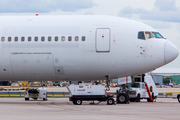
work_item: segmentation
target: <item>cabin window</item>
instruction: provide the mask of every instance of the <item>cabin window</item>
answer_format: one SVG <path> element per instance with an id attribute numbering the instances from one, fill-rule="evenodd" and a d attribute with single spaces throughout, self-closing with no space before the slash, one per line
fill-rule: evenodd
<path id="1" fill-rule="evenodd" d="M 145 40 L 144 32 L 138 32 L 138 39 L 142 39 Z"/>
<path id="2" fill-rule="evenodd" d="M 5 37 L 1 37 L 1 41 L 4 42 L 5 41 Z"/>
<path id="3" fill-rule="evenodd" d="M 45 41 L 45 37 L 43 35 L 41 38 L 41 41 Z"/>
<path id="4" fill-rule="evenodd" d="M 49 35 L 48 39 L 49 43 L 51 41 L 51 37 Z"/>
<path id="5" fill-rule="evenodd" d="M 153 34 L 152 36 L 151 32 L 145 31 L 146 40 L 147 39 L 153 38 Z"/>
<path id="6" fill-rule="evenodd" d="M 21 41 L 25 41 L 25 37 L 21 37 Z"/>
<path id="7" fill-rule="evenodd" d="M 65 41 L 65 36 L 62 36 L 61 39 L 61 41 Z"/>
<path id="8" fill-rule="evenodd" d="M 36 36 L 34 39 L 34 41 L 38 41 L 38 37 Z"/>
<path id="9" fill-rule="evenodd" d="M 24 42 L 25 41 L 25 37 L 21 37 L 21 41 Z"/>
<path id="10" fill-rule="evenodd" d="M 31 41 L 31 37 L 28 37 L 28 41 L 30 42 Z"/>
<path id="11" fill-rule="evenodd" d="M 10 42 L 11 41 L 11 37 L 8 37 L 8 41 Z"/>
<path id="12" fill-rule="evenodd" d="M 68 41 L 71 41 L 72 39 L 72 37 L 70 35 L 68 38 Z"/>
<path id="13" fill-rule="evenodd" d="M 58 41 L 58 37 L 56 35 L 55 37 L 55 41 Z"/>
<path id="14" fill-rule="evenodd" d="M 85 36 L 82 36 L 82 41 L 85 41 Z"/>
<path id="15" fill-rule="evenodd" d="M 156 38 L 163 38 L 163 37 L 160 33 L 156 32 L 152 32 L 153 36 Z"/>
<path id="16" fill-rule="evenodd" d="M 79 37 L 77 36 L 75 36 L 75 41 L 78 41 L 79 39 Z"/>
<path id="17" fill-rule="evenodd" d="M 18 41 L 18 37 L 15 37 L 14 40 L 16 43 Z"/>

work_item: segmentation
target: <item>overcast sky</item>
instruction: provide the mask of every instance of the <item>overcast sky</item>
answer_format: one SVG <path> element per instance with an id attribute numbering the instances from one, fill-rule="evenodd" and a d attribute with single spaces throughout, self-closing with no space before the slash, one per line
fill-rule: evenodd
<path id="1" fill-rule="evenodd" d="M 51 14 L 56 15 L 70 15 L 68 14 L 75 15 L 107 15 L 123 17 L 136 20 L 142 22 L 151 26 L 160 31 L 161 34 L 165 37 L 172 42 L 180 49 L 180 0 L 0 0 L 0 15 L 33 15 L 36 13 L 42 14 L 43 15 L 47 15 Z M 180 55 L 176 60 L 169 64 L 164 67 L 168 68 L 180 68 Z"/>

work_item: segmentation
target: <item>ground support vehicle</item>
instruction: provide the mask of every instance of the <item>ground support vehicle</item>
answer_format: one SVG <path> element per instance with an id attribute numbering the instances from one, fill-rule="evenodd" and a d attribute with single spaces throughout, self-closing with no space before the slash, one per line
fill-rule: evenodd
<path id="1" fill-rule="evenodd" d="M 133 78 L 137 80 L 140 79 L 138 82 L 134 82 L 132 83 L 131 77 L 127 77 L 125 78 L 119 79 L 118 83 L 121 87 L 123 85 L 125 86 L 119 89 L 120 92 L 118 94 L 122 92 L 127 93 L 130 100 L 130 102 L 140 102 L 141 99 L 147 99 L 147 102 L 151 102 L 155 101 L 158 95 L 158 92 L 153 79 L 152 80 L 152 76 L 150 74 L 146 73 L 142 81 L 142 76 L 136 76 Z M 117 102 L 121 102 L 119 101 L 121 100 L 118 101 L 118 99 L 120 99 L 121 98 L 118 98 L 119 96 L 117 96 L 117 100 Z M 127 99 L 126 102 L 128 101 Z M 125 103 L 124 101 L 123 103 Z M 134 91 L 136 92 L 133 92 Z"/>
<path id="2" fill-rule="evenodd" d="M 115 104 L 115 102 L 113 98 L 113 95 L 107 95 L 105 88 L 105 85 L 93 85 L 90 83 L 81 83 L 78 85 L 71 85 L 66 88 L 69 90 L 70 94 L 69 101 L 72 101 L 74 105 L 81 105 L 82 103 L 82 101 L 93 101 L 93 102 L 89 104 L 95 104 L 94 101 L 99 101 L 99 103 L 102 101 L 107 101 L 108 106 L 109 105 L 111 105 Z"/>
<path id="3" fill-rule="evenodd" d="M 135 100 L 136 96 L 136 91 L 135 90 L 131 90 L 133 89 L 128 86 L 124 84 L 119 87 L 121 88 L 117 90 L 116 93 L 117 96 L 116 97 L 117 101 L 116 99 L 117 103 L 127 103 L 128 104 L 130 100 L 130 98 L 134 98 Z"/>
<path id="4" fill-rule="evenodd" d="M 39 99 L 43 99 L 44 101 L 47 100 L 47 95 L 46 88 L 40 88 L 38 89 L 30 89 L 25 91 L 25 100 L 29 100 L 31 98 L 35 100 Z"/>
<path id="5" fill-rule="evenodd" d="M 150 90 L 148 90 L 147 91 L 148 85 L 146 88 L 147 83 L 143 82 L 134 82 L 136 83 L 131 83 L 127 84 L 128 86 L 132 88 L 132 90 L 136 91 L 136 95 L 135 96 L 137 97 L 133 98 L 135 97 L 130 97 L 130 101 L 132 102 L 136 102 L 134 101 L 139 102 L 140 102 L 141 99 L 147 99 L 147 102 L 153 102 L 154 99 L 156 99 L 158 94 L 155 94 L 152 89 L 151 87 Z M 149 91 L 149 93 L 148 95 L 148 91 Z M 153 100 L 150 100 L 151 99 Z"/>
<path id="6" fill-rule="evenodd" d="M 179 104 L 180 102 L 180 93 L 172 93 L 172 98 L 174 99 L 178 99 Z"/>

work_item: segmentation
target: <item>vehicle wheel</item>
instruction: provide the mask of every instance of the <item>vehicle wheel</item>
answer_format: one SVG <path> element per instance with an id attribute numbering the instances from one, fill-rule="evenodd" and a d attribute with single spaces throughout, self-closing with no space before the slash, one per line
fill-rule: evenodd
<path id="1" fill-rule="evenodd" d="M 30 99 L 29 98 L 25 98 L 26 101 Z"/>
<path id="2" fill-rule="evenodd" d="M 140 94 L 138 94 L 136 100 L 136 102 L 140 102 Z"/>
<path id="3" fill-rule="evenodd" d="M 147 98 L 147 102 L 150 102 L 150 98 Z"/>
<path id="4" fill-rule="evenodd" d="M 78 99 L 76 100 L 75 101 L 76 106 L 77 105 L 81 105 L 82 104 L 82 100 Z"/>
<path id="5" fill-rule="evenodd" d="M 154 93 L 152 93 L 152 98 L 154 103 L 155 98 Z M 147 102 L 151 102 L 149 97 L 148 99 L 147 97 Z"/>
<path id="6" fill-rule="evenodd" d="M 128 100 L 128 96 L 126 94 L 122 93 L 120 93 L 117 97 L 118 104 L 119 103 L 125 103 L 130 102 Z"/>
<path id="7" fill-rule="evenodd" d="M 153 92 L 152 94 L 152 98 L 154 102 L 155 97 Z"/>
<path id="8" fill-rule="evenodd" d="M 45 101 L 48 99 L 44 98 L 42 99 Z"/>
<path id="9" fill-rule="evenodd" d="M 114 104 L 114 99 L 113 98 L 109 98 L 107 101 L 107 105 L 111 105 Z"/>
<path id="10" fill-rule="evenodd" d="M 178 101 L 180 104 L 180 95 L 178 95 Z"/>

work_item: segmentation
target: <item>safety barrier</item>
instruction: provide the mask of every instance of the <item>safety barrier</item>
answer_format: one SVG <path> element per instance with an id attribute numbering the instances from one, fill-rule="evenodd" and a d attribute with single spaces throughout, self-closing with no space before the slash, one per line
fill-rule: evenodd
<path id="1" fill-rule="evenodd" d="M 0 92 L 0 96 L 24 96 L 24 92 Z"/>
<path id="2" fill-rule="evenodd" d="M 4 92 L 0 92 L 0 96 L 24 96 L 24 92 L 6 92 L 2 91 Z M 57 96 L 61 96 L 65 97 L 69 96 L 69 92 L 47 92 L 47 96 L 53 96 L 53 97 Z M 109 92 L 106 94 L 114 94 L 114 95 L 117 93 L 113 92 Z"/>
<path id="3" fill-rule="evenodd" d="M 24 96 L 24 92 L 0 92 L 0 96 Z M 69 96 L 69 92 L 47 92 L 47 96 L 54 96 L 52 97 L 59 96 L 63 96 L 64 97 Z"/>
<path id="4" fill-rule="evenodd" d="M 17 92 L 10 91 L 4 92 L 5 91 L 1 92 L 0 91 L 0 96 L 24 96 L 24 92 L 21 91 Z M 69 92 L 47 92 L 47 96 L 51 96 L 54 97 L 59 96 L 68 97 L 69 96 Z M 173 92 L 169 92 L 165 93 L 159 93 L 159 96 L 157 97 L 172 97 L 172 93 L 175 93 Z M 117 93 L 115 92 L 107 92 L 107 94 L 111 94 L 115 95 Z"/>

